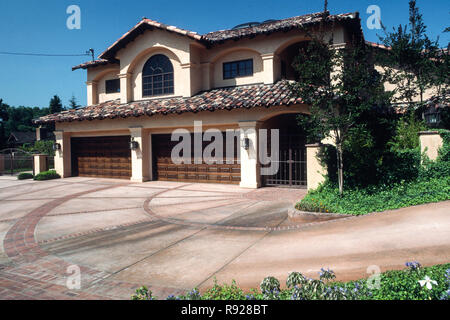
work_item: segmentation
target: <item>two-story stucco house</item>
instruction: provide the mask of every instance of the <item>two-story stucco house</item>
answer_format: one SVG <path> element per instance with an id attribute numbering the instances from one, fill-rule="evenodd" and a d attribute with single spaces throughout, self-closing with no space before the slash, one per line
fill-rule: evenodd
<path id="1" fill-rule="evenodd" d="M 308 112 L 308 106 L 292 95 L 286 82 L 295 78 L 292 62 L 299 49 L 308 42 L 308 32 L 316 32 L 323 13 L 315 13 L 279 20 L 240 26 L 232 29 L 212 32 L 202 35 L 144 18 L 100 55 L 97 60 L 84 63 L 72 69 L 87 69 L 88 106 L 40 118 L 37 123 L 55 123 L 58 149 L 55 158 L 55 168 L 63 177 L 84 176 L 123 178 L 138 181 L 161 180 L 199 182 L 234 183 L 243 187 L 254 188 L 267 185 L 306 186 L 313 189 L 322 178 L 315 155 L 318 147 L 305 145 L 304 134 L 296 124 L 296 114 Z M 170 152 L 178 141 L 171 140 L 171 132 L 180 128 L 195 132 L 195 121 L 200 122 L 203 133 L 213 128 L 225 133 L 231 129 L 240 129 L 235 145 L 236 157 L 230 161 L 210 163 L 195 160 L 190 163 L 173 163 Z M 363 37 L 358 12 L 328 16 L 325 28 L 335 47 L 343 47 L 354 37 Z M 261 175 L 259 156 L 259 128 L 280 129 L 279 169 L 275 174 Z M 193 150 L 190 158 L 197 158 Z"/>

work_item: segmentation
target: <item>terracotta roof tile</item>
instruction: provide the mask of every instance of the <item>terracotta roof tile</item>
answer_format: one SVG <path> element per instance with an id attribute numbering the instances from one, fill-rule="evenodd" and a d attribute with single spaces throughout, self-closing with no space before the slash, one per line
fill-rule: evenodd
<path id="1" fill-rule="evenodd" d="M 97 60 L 89 61 L 76 66 L 72 67 L 72 71 L 79 69 L 86 69 L 92 67 L 109 64 L 112 63 L 118 63 L 118 61 L 113 60 L 99 59 Z"/>
<path id="2" fill-rule="evenodd" d="M 179 114 L 187 112 L 194 112 L 222 110 L 229 110 L 241 108 L 246 108 L 280 106 L 287 106 L 301 103 L 301 99 L 292 94 L 288 81 L 283 80 L 273 84 L 259 84 L 215 89 L 201 93 L 191 97 L 179 97 L 164 99 L 154 99 L 121 104 L 119 100 L 110 101 L 95 105 L 45 116 L 33 121 L 38 124 L 56 122 L 66 122 L 88 120 L 97 120 L 145 116 L 143 115 L 152 116 L 158 114 Z"/>
<path id="3" fill-rule="evenodd" d="M 323 12 L 315 13 L 298 16 L 285 19 L 272 21 L 254 26 L 243 28 L 218 31 L 208 33 L 203 35 L 202 39 L 210 43 L 226 41 L 231 39 L 236 40 L 241 38 L 254 36 L 260 34 L 269 34 L 275 32 L 292 30 L 290 29 L 305 27 L 310 25 L 319 23 L 323 16 Z M 359 15 L 356 11 L 355 13 L 351 13 L 332 15 L 327 15 L 327 22 L 330 22 L 355 19 L 359 18 Z"/>

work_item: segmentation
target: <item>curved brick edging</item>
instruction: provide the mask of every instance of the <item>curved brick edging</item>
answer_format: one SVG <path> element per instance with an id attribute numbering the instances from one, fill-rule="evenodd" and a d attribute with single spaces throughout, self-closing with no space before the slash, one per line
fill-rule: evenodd
<path id="1" fill-rule="evenodd" d="M 86 194 L 105 190 L 121 186 L 123 185 L 111 185 L 77 193 L 53 200 L 33 210 L 23 217 L 19 218 L 17 222 L 9 229 L 3 241 L 4 250 L 7 255 L 14 262 L 19 260 L 20 261 L 31 262 L 37 259 L 48 255 L 44 250 L 40 249 L 34 235 L 37 224 L 45 215 L 55 208 L 68 201 Z"/>
<path id="2" fill-rule="evenodd" d="M 294 207 L 295 208 L 288 209 L 288 214 L 289 218 L 295 218 L 304 215 L 308 216 L 323 217 L 332 217 L 339 218 L 352 217 L 355 215 L 345 214 L 332 213 L 314 212 L 302 211 L 297 209 Z"/>
<path id="3" fill-rule="evenodd" d="M 115 291 L 136 289 L 137 285 L 125 282 L 106 279 L 107 273 L 85 266 L 79 266 L 82 275 L 84 284 L 80 290 L 70 290 L 65 286 L 57 283 L 65 280 L 67 276 L 67 268 L 72 264 L 41 249 L 34 235 L 37 224 L 46 214 L 58 206 L 68 201 L 86 194 L 123 186 L 125 184 L 110 185 L 69 195 L 49 202 L 35 209 L 17 221 L 8 231 L 3 241 L 3 246 L 6 254 L 13 264 L 2 269 L 0 275 L 0 297 L 6 299 L 110 299 L 114 297 L 110 292 Z M 103 288 L 93 288 L 98 281 L 102 281 Z"/>
<path id="4" fill-rule="evenodd" d="M 151 201 L 164 193 L 169 191 L 187 186 L 186 184 L 172 189 L 162 191 L 154 194 L 145 200 L 143 207 L 145 211 L 150 217 L 164 222 L 170 224 L 182 225 L 192 227 L 198 227 L 208 229 L 251 231 L 262 231 L 266 232 L 275 231 L 283 231 L 307 229 L 307 228 L 318 225 L 354 218 L 356 216 L 345 216 L 339 215 L 341 219 L 330 219 L 330 220 L 290 225 L 273 227 L 266 226 L 260 227 L 230 226 L 218 224 L 219 223 L 208 223 L 194 222 L 173 218 L 169 218 L 158 215 L 155 211 L 150 208 Z M 240 197 L 244 199 L 250 199 L 263 201 L 266 199 L 262 199 L 257 196 L 248 197 L 247 194 L 240 194 Z M 223 206 L 221 205 L 216 207 L 219 208 Z M 255 192 L 255 191 L 248 193 L 251 194 Z"/>

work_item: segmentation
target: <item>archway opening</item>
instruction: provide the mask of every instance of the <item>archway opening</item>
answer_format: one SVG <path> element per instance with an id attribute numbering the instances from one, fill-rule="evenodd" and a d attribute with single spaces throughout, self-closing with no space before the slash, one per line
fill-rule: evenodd
<path id="1" fill-rule="evenodd" d="M 298 80 L 298 72 L 294 69 L 293 64 L 295 57 L 299 54 L 300 50 L 305 49 L 308 45 L 309 41 L 301 41 L 292 44 L 288 46 L 279 53 L 279 57 L 281 65 L 281 79 L 292 80 Z"/>
<path id="2" fill-rule="evenodd" d="M 279 115 L 269 119 L 264 122 L 262 127 L 266 129 L 279 129 L 279 137 L 278 146 L 274 145 L 275 141 L 272 141 L 270 132 L 267 136 L 268 144 L 267 148 L 269 156 L 273 158 L 273 149 L 278 150 L 278 168 L 269 174 L 262 176 L 262 182 L 264 186 L 290 187 L 297 188 L 307 188 L 307 182 L 306 137 L 306 132 L 299 124 L 297 118 L 298 114 L 292 113 Z M 262 168 L 270 165 L 261 164 Z"/>

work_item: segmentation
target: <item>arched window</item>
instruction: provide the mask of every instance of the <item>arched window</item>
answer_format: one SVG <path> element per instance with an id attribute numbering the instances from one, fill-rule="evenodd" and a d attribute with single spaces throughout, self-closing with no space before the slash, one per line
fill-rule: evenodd
<path id="1" fill-rule="evenodd" d="M 158 54 L 151 57 L 145 64 L 143 68 L 143 77 L 142 81 L 143 91 L 143 97 L 154 96 L 159 95 L 174 94 L 174 73 L 173 66 L 169 59 L 164 55 Z"/>

